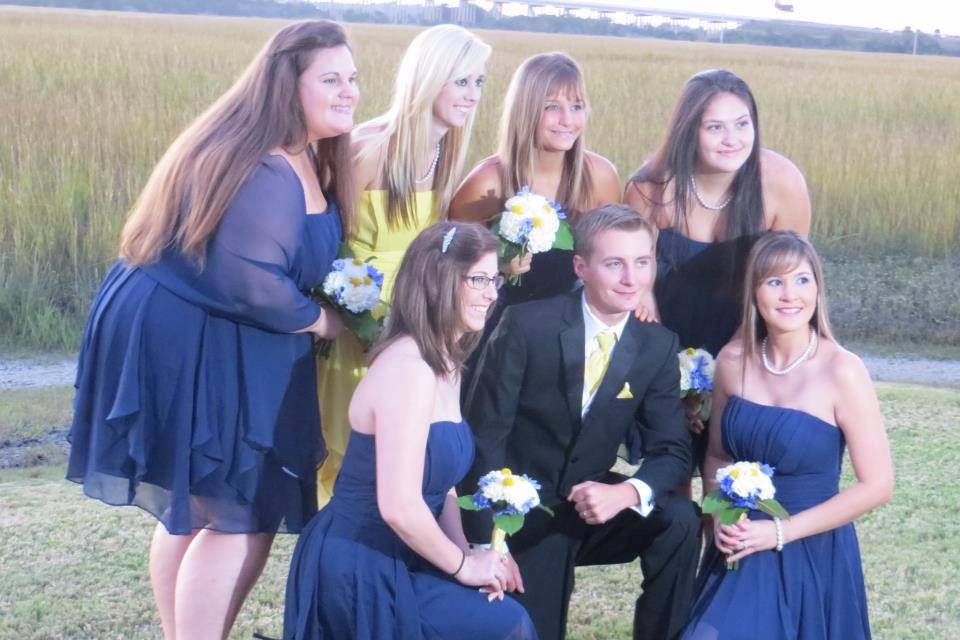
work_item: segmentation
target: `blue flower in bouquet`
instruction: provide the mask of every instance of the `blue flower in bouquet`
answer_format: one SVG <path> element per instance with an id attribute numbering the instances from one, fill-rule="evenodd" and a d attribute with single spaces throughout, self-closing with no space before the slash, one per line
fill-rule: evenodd
<path id="1" fill-rule="evenodd" d="M 768 465 L 755 462 L 738 462 L 717 470 L 716 479 L 720 485 L 720 490 L 724 497 L 728 499 L 734 507 L 756 509 L 759 500 L 770 500 L 774 498 L 775 490 L 772 481 L 774 469 Z"/>
<path id="2" fill-rule="evenodd" d="M 357 314 L 374 309 L 379 304 L 384 275 L 372 265 L 357 258 L 342 258 L 334 261 L 332 267 L 323 284 L 323 291 L 332 303 L 353 313 Z"/>
<path id="3" fill-rule="evenodd" d="M 748 510 L 757 510 L 776 518 L 786 519 L 790 514 L 774 499 L 776 491 L 772 481 L 774 469 L 765 463 L 740 461 L 716 470 L 715 478 L 720 486 L 720 490 L 711 492 L 704 498 L 702 509 L 703 514 L 713 514 L 721 524 L 730 525 L 747 517 Z M 739 562 L 728 565 L 728 569 L 737 570 Z"/>
<path id="4" fill-rule="evenodd" d="M 681 375 L 681 393 L 693 391 L 702 392 L 711 392 L 713 388 L 713 380 L 715 368 L 715 361 L 711 354 L 703 349 L 688 348 L 679 353 L 678 357 Z"/>
<path id="5" fill-rule="evenodd" d="M 566 215 L 559 205 L 538 194 L 532 192 L 529 186 L 525 186 L 505 202 L 503 210 L 492 228 L 493 233 L 500 237 L 501 244 L 499 254 L 501 259 L 508 261 L 516 257 L 522 258 L 529 253 L 535 254 L 545 252 L 553 248 L 566 249 L 573 249 L 573 238 L 566 220 Z M 520 276 L 511 276 L 510 281 L 516 285 L 520 280 Z"/>
<path id="6" fill-rule="evenodd" d="M 538 492 L 541 487 L 539 483 L 525 474 L 515 476 L 508 468 L 489 472 L 478 481 L 479 489 L 473 496 L 474 503 L 479 509 L 490 508 L 494 510 L 495 515 L 524 515 L 540 504 Z"/>
<path id="7" fill-rule="evenodd" d="M 703 349 L 687 348 L 678 353 L 678 358 L 680 373 L 680 395 L 690 414 L 696 415 L 704 422 L 709 419 L 711 408 L 711 396 L 715 366 L 715 361 L 711 354 Z"/>
<path id="8" fill-rule="evenodd" d="M 363 343 L 372 344 L 378 337 L 384 325 L 384 318 L 388 310 L 380 298 L 384 280 L 383 273 L 367 261 L 354 257 L 348 246 L 342 243 L 340 251 L 341 258 L 335 260 L 321 286 L 311 290 L 311 295 L 317 300 L 338 310 L 343 324 L 355 334 Z M 329 355 L 333 342 L 329 340 L 318 340 L 315 344 L 315 354 L 325 358 Z"/>
<path id="9" fill-rule="evenodd" d="M 478 490 L 472 495 L 463 496 L 458 499 L 459 506 L 464 509 L 474 511 L 489 509 L 493 511 L 494 528 L 491 542 L 492 548 L 505 552 L 504 540 L 507 535 L 512 535 L 522 527 L 525 515 L 534 508 L 540 508 L 553 516 L 552 510 L 540 504 L 539 494 L 540 484 L 525 474 L 517 475 L 507 468 L 488 472 L 478 480 Z"/>

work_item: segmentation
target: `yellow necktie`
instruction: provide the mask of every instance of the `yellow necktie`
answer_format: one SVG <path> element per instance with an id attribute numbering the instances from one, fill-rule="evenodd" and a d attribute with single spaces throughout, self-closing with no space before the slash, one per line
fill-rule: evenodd
<path id="1" fill-rule="evenodd" d="M 587 398 L 592 397 L 596 392 L 608 367 L 612 350 L 616 340 L 616 334 L 611 330 L 606 330 L 596 335 L 594 349 L 590 355 L 585 368 L 585 386 L 589 390 Z"/>

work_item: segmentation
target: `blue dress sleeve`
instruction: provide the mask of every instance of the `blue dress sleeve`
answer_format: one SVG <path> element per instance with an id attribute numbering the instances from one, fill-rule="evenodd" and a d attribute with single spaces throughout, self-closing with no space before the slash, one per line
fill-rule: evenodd
<path id="1" fill-rule="evenodd" d="M 312 325 L 320 315 L 320 306 L 300 291 L 297 281 L 300 268 L 299 256 L 305 236 L 306 211 L 302 187 L 295 173 L 287 167 L 264 161 L 250 176 L 229 205 L 207 250 L 207 263 L 203 273 L 213 287 L 232 303 L 232 314 L 239 319 L 277 332 L 293 332 Z"/>
<path id="2" fill-rule="evenodd" d="M 206 264 L 202 270 L 178 252 L 170 252 L 157 264 L 146 267 L 146 271 L 162 284 L 177 294 L 215 314 L 237 322 L 280 333 L 296 332 L 313 324 L 320 315 L 320 306 L 301 290 L 299 279 L 305 240 L 306 213 L 302 187 L 295 173 L 286 165 L 268 158 L 255 169 L 228 206 L 208 246 Z"/>

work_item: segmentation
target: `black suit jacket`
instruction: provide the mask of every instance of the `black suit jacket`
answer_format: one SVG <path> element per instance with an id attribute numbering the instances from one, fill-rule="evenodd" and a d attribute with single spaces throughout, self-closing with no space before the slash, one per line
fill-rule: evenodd
<path id="1" fill-rule="evenodd" d="M 585 361 L 585 332 L 580 291 L 552 298 L 508 307 L 485 347 L 466 398 L 465 413 L 475 436 L 477 454 L 472 468 L 459 487 L 461 494 L 476 492 L 478 478 L 492 469 L 508 467 L 516 473 L 526 473 L 541 483 L 541 501 L 551 507 L 565 501 L 572 486 L 585 480 L 602 480 L 616 460 L 616 453 L 628 428 L 640 429 L 644 444 L 644 462 L 634 476 L 652 488 L 655 497 L 678 486 L 689 477 L 691 446 L 679 398 L 678 338 L 659 324 L 639 322 L 631 315 L 614 350 L 609 366 L 586 415 L 580 419 Z M 465 512 L 464 525 L 469 539 L 478 543 L 490 540 L 490 515 Z M 616 398 L 628 381 L 633 398 Z"/>

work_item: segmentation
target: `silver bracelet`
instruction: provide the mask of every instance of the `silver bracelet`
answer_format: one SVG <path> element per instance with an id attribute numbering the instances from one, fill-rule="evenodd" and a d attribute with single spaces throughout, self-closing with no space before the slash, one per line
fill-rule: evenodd
<path id="1" fill-rule="evenodd" d="M 773 521 L 775 525 L 776 533 L 776 539 L 777 541 L 775 549 L 777 552 L 781 552 L 783 550 L 784 542 L 784 537 L 781 519 L 777 517 L 773 517 Z"/>

